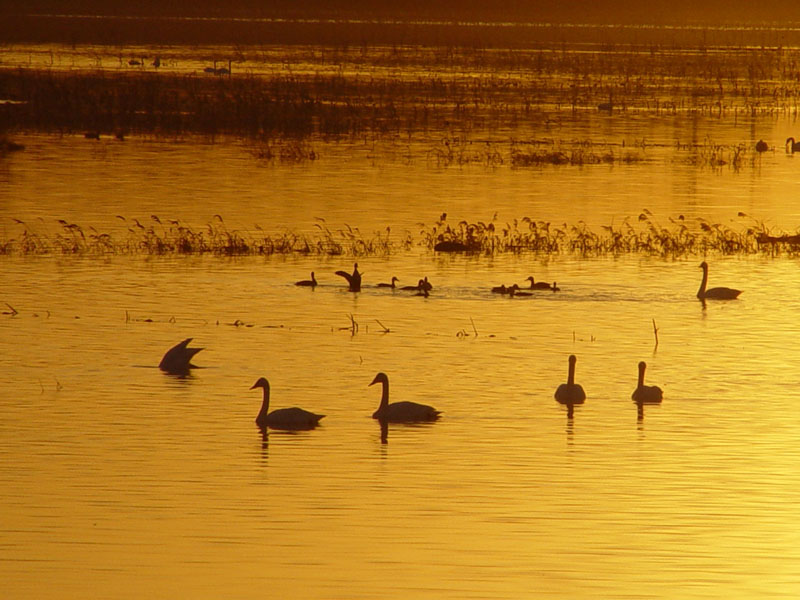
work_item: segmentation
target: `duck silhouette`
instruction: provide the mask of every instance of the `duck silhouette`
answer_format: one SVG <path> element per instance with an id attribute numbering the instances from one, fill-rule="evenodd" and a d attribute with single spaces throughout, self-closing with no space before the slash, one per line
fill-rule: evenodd
<path id="1" fill-rule="evenodd" d="M 355 263 L 353 272 L 351 274 L 341 270 L 336 271 L 335 274 L 344 278 L 347 280 L 349 287 L 349 291 L 355 292 L 359 292 L 361 290 L 362 274 L 358 270 L 358 263 Z"/>
<path id="2" fill-rule="evenodd" d="M 250 389 L 263 388 L 263 399 L 261 408 L 255 420 L 256 424 L 262 429 L 270 428 L 281 430 L 307 430 L 314 429 L 325 415 L 319 415 L 297 407 L 277 409 L 269 413 L 270 393 L 270 385 L 266 378 L 260 377 Z"/>
<path id="3" fill-rule="evenodd" d="M 794 137 L 788 137 L 785 143 L 786 148 L 787 152 L 793 153 L 800 152 L 800 142 L 796 142 Z"/>
<path id="4" fill-rule="evenodd" d="M 192 358 L 199 352 L 205 348 L 189 348 L 188 345 L 194 338 L 188 338 L 169 349 L 163 356 L 159 364 L 159 369 L 171 374 L 182 375 L 187 375 L 189 370 L 197 367 L 191 363 Z"/>
<path id="5" fill-rule="evenodd" d="M 404 286 L 400 288 L 399 289 L 403 291 L 417 291 L 423 289 L 424 285 L 424 282 L 421 278 L 418 282 L 417 285 L 410 285 Z"/>
<path id="6" fill-rule="evenodd" d="M 400 280 L 396 277 L 394 275 L 391 279 L 391 283 L 379 283 L 375 286 L 377 287 L 386 288 L 390 288 L 395 289 L 396 286 L 395 283 Z"/>
<path id="7" fill-rule="evenodd" d="M 310 280 L 301 280 L 296 282 L 295 285 L 298 286 L 316 287 L 319 284 L 315 278 L 315 274 L 312 270 Z"/>
<path id="8" fill-rule="evenodd" d="M 703 270 L 703 274 L 701 284 L 696 297 L 701 300 L 709 299 L 726 300 L 732 300 L 737 298 L 742 292 L 740 290 L 724 287 L 718 287 L 706 289 L 708 278 L 708 265 L 705 260 L 698 266 Z"/>
<path id="9" fill-rule="evenodd" d="M 388 376 L 380 371 L 369 385 L 370 386 L 378 383 L 382 383 L 382 394 L 379 408 L 372 414 L 373 418 L 385 422 L 398 423 L 423 422 L 436 421 L 442 413 L 430 406 L 408 401 L 389 403 L 389 385 Z"/>
<path id="10" fill-rule="evenodd" d="M 545 282 L 540 281 L 535 283 L 533 275 L 526 278 L 526 281 L 530 280 L 530 287 L 526 289 L 539 290 L 548 290 L 552 289 L 550 284 Z"/>

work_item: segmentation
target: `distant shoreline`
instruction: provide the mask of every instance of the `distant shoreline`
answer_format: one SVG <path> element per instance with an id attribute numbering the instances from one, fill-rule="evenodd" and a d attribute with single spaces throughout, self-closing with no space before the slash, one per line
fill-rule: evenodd
<path id="1" fill-rule="evenodd" d="M 6 14 L 0 21 L 0 38 L 6 43 L 49 43 L 119 45 L 146 44 L 180 45 L 221 44 L 252 45 L 411 45 L 492 48 L 522 48 L 553 47 L 559 44 L 597 46 L 667 46 L 689 48 L 737 47 L 759 47 L 772 48 L 800 46 L 800 23 L 719 25 L 696 23 L 677 25 L 616 24 L 569 22 L 460 21 L 358 17 L 349 15 L 238 17 L 208 16 L 189 16 L 38 14 Z"/>

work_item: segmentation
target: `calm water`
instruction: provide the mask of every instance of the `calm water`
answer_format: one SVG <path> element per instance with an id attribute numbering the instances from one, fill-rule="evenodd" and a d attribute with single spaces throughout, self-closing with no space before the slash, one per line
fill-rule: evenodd
<path id="1" fill-rule="evenodd" d="M 743 288 L 740 300 L 703 307 L 695 299 L 702 257 L 665 260 L 634 256 L 582 259 L 572 256 L 441 257 L 417 249 L 389 256 L 358 258 L 366 288 L 352 295 L 333 271 L 352 268 L 351 257 L 2 257 L 3 292 L 0 325 L 0 574 L 8 598 L 156 597 L 411 598 L 787 598 L 800 592 L 800 563 L 797 381 L 800 359 L 793 350 L 800 329 L 800 260 L 785 258 L 709 256 L 711 284 Z M 334 229 L 351 225 L 369 233 L 390 226 L 397 237 L 437 218 L 508 221 L 524 216 L 596 227 L 650 210 L 661 223 L 679 214 L 737 224 L 739 210 L 789 232 L 798 223 L 796 160 L 779 149 L 737 170 L 693 167 L 673 145 L 710 135 L 722 143 L 748 143 L 762 137 L 779 146 L 794 125 L 781 120 L 742 123 L 604 119 L 595 115 L 565 125 L 558 135 L 607 141 L 646 136 L 659 142 L 647 162 L 613 167 L 441 168 L 427 160 L 424 141 L 410 151 L 319 143 L 320 161 L 294 165 L 260 162 L 240 143 L 167 142 L 133 138 L 124 143 L 38 135 L 19 136 L 27 149 L 0 161 L 0 227 L 7 238 L 20 231 L 14 217 L 40 232 L 58 231 L 58 217 L 106 232 L 125 227 L 115 215 L 145 220 L 153 213 L 202 227 L 220 213 L 230 228 L 311 231 L 318 216 Z M 381 390 L 367 385 L 379 370 L 390 374 L 392 398 L 426 402 L 445 412 L 432 426 L 390 426 L 386 443 L 372 418 Z M 253 422 L 262 398 L 250 386 L 262 375 L 271 379 L 273 407 L 296 405 L 328 415 L 316 432 L 261 435 Z M 202 348 L 193 377 L 176 380 L 155 368 L 165 350 L 188 336 Z M 577 378 L 589 396 L 571 420 L 553 398 L 572 352 L 578 356 Z M 529 276 L 558 283 L 563 291 L 523 298 L 494 297 L 487 288 Z M 640 419 L 631 398 L 639 359 L 648 361 L 647 381 L 665 389 L 663 405 L 646 407 Z M 436 288 L 429 299 L 369 287 L 394 275 L 405 285 L 427 275 Z M 292 285 L 314 269 L 321 284 L 313 291 Z"/>

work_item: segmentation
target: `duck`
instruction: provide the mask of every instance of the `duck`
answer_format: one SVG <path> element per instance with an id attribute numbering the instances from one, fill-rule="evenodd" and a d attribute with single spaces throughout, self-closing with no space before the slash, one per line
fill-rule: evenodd
<path id="1" fill-rule="evenodd" d="M 424 285 L 424 282 L 421 278 L 418 282 L 417 285 L 412 285 L 404 286 L 400 288 L 399 289 L 403 291 L 417 291 L 423 289 Z"/>
<path id="2" fill-rule="evenodd" d="M 762 139 L 761 139 L 756 143 L 755 148 L 755 150 L 760 153 L 761 153 L 765 152 L 769 150 L 769 147 L 767 143 Z"/>
<path id="3" fill-rule="evenodd" d="M 395 283 L 400 280 L 396 277 L 394 275 L 391 279 L 391 283 L 378 283 L 376 287 L 386 288 L 390 288 L 395 289 L 396 287 Z"/>
<path id="4" fill-rule="evenodd" d="M 335 274 L 345 278 L 348 282 L 349 287 L 349 291 L 355 292 L 359 292 L 361 289 L 362 274 L 358 270 L 358 263 L 355 263 L 353 273 L 351 274 L 341 270 L 335 272 Z"/>
<path id="5" fill-rule="evenodd" d="M 382 392 L 381 401 L 378 409 L 373 413 L 372 417 L 383 422 L 403 423 L 416 422 L 426 422 L 435 421 L 439 419 L 441 412 L 430 406 L 408 401 L 389 403 L 389 385 L 388 376 L 383 372 L 379 372 L 368 386 L 380 383 L 382 384 Z"/>
<path id="6" fill-rule="evenodd" d="M 529 289 L 544 289 L 549 290 L 551 289 L 551 285 L 545 282 L 540 281 L 535 283 L 533 275 L 526 278 L 526 281 L 531 281 Z"/>
<path id="7" fill-rule="evenodd" d="M 650 386 L 644 385 L 644 379 L 646 367 L 646 363 L 643 361 L 638 362 L 638 382 L 637 387 L 631 395 L 632 400 L 637 403 L 660 403 L 663 398 L 663 392 L 661 388 L 657 386 Z"/>
<path id="8" fill-rule="evenodd" d="M 708 265 L 705 260 L 698 266 L 703 270 L 703 274 L 701 284 L 696 297 L 701 300 L 709 299 L 728 300 L 736 299 L 742 292 L 740 290 L 724 287 L 718 287 L 706 289 L 708 277 Z"/>
<path id="9" fill-rule="evenodd" d="M 559 403 L 568 405 L 581 404 L 585 401 L 586 396 L 582 386 L 574 382 L 575 369 L 577 360 L 576 355 L 570 355 L 568 360 L 569 362 L 568 379 L 566 383 L 559 384 L 554 396 Z"/>
<path id="10" fill-rule="evenodd" d="M 312 270 L 310 280 L 301 280 L 296 282 L 295 285 L 298 286 L 316 287 L 319 284 L 315 278 L 315 274 Z"/>
<path id="11" fill-rule="evenodd" d="M 794 137 L 788 137 L 785 143 L 787 151 L 792 153 L 796 152 L 800 152 L 800 142 L 796 142 Z"/>
<path id="12" fill-rule="evenodd" d="M 205 348 L 191 348 L 187 346 L 194 338 L 188 338 L 169 349 L 164 355 L 158 366 L 161 370 L 171 374 L 183 375 L 187 375 L 190 369 L 197 367 L 190 362 L 195 355 Z"/>
<path id="13" fill-rule="evenodd" d="M 263 400 L 261 408 L 255 422 L 262 430 L 268 428 L 283 430 L 307 430 L 314 429 L 325 416 L 313 413 L 297 407 L 277 409 L 269 413 L 270 389 L 269 381 L 264 377 L 260 377 L 250 389 L 263 388 Z"/>
<path id="14" fill-rule="evenodd" d="M 433 287 L 431 283 L 428 280 L 427 276 L 425 276 L 421 284 L 424 289 L 428 291 L 432 291 Z"/>
<path id="15" fill-rule="evenodd" d="M 509 290 L 510 289 L 503 284 L 502 285 L 493 287 L 491 288 L 491 292 L 494 293 L 503 294 L 507 294 Z"/>
<path id="16" fill-rule="evenodd" d="M 508 293 L 510 297 L 515 297 L 532 296 L 532 293 L 527 291 L 520 291 L 519 285 L 515 284 L 508 288 Z"/>

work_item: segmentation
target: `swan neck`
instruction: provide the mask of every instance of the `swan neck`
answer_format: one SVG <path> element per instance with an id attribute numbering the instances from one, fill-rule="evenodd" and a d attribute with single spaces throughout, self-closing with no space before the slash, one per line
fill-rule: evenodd
<path id="1" fill-rule="evenodd" d="M 705 294 L 707 284 L 708 274 L 708 268 L 703 266 L 703 274 L 701 284 L 697 294 L 698 298 L 703 298 Z"/>
<path id="2" fill-rule="evenodd" d="M 262 404 L 257 420 L 264 418 L 268 415 L 270 396 L 270 389 L 266 385 L 263 389 L 263 399 Z"/>
<path id="3" fill-rule="evenodd" d="M 380 405 L 379 410 L 382 410 L 388 407 L 389 401 L 389 384 L 388 380 L 384 380 L 380 383 L 382 383 L 382 393 Z"/>
<path id="4" fill-rule="evenodd" d="M 636 387 L 641 387 L 644 385 L 645 369 L 642 365 L 639 367 L 638 382 L 638 386 Z"/>
<path id="5" fill-rule="evenodd" d="M 575 363 L 576 362 L 572 361 L 569 363 L 568 378 L 567 382 L 570 386 L 574 384 L 575 368 Z"/>

